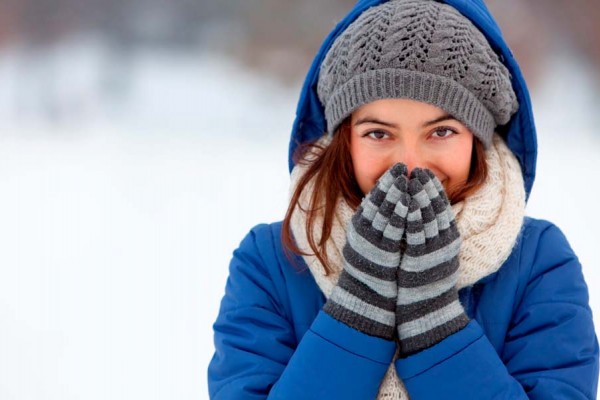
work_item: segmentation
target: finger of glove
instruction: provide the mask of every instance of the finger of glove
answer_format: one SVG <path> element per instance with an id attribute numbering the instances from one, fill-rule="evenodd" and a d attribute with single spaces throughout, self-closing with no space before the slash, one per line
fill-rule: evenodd
<path id="1" fill-rule="evenodd" d="M 400 287 L 412 287 L 430 284 L 446 277 L 455 272 L 458 265 L 457 257 L 460 246 L 460 238 L 456 230 L 448 229 L 444 231 L 438 231 L 436 219 L 426 223 L 422 217 L 421 220 L 409 221 L 406 229 L 407 245 L 402 257 L 398 282 Z"/>
<path id="2" fill-rule="evenodd" d="M 410 247 L 417 245 L 424 245 L 426 240 L 423 220 L 420 206 L 417 200 L 413 196 L 409 200 L 408 211 L 406 221 L 406 227 L 405 229 L 407 248 L 405 252 L 409 250 Z"/>
<path id="3" fill-rule="evenodd" d="M 455 222 L 454 212 L 453 211 L 443 186 L 431 170 L 424 170 L 428 177 L 436 192 L 436 198 L 431 201 L 436 212 L 436 217 L 438 228 L 442 235 L 451 236 L 453 237 L 458 236 L 458 231 Z M 446 238 L 446 242 L 452 240 L 452 238 Z M 441 210 L 439 212 L 435 209 Z"/>
<path id="4" fill-rule="evenodd" d="M 399 200 L 396 205 L 393 213 L 390 218 L 389 223 L 386 227 L 384 231 L 384 237 L 388 238 L 398 243 L 402 238 L 404 234 L 406 226 L 406 218 L 408 213 L 410 200 L 410 196 L 407 192 L 403 192 Z"/>
<path id="5" fill-rule="evenodd" d="M 425 233 L 425 227 L 419 205 L 415 198 L 413 197 L 409 206 L 409 212 L 407 218 L 406 233 L 407 247 L 403 254 L 400 269 L 412 272 L 421 272 L 435 267 L 446 262 L 453 257 L 457 255 L 460 247 L 460 239 L 457 233 L 449 229 L 430 239 L 427 239 Z"/>
<path id="6" fill-rule="evenodd" d="M 393 213 L 400 198 L 403 193 L 406 193 L 406 177 L 402 175 L 395 179 L 388 191 L 384 200 L 378 210 L 373 220 L 373 226 L 382 231 L 383 231 Z"/>
<path id="7" fill-rule="evenodd" d="M 431 203 L 431 199 L 425 187 L 430 183 L 430 179 L 428 175 L 423 170 L 419 168 L 415 168 L 412 172 L 408 187 L 408 192 L 417 202 L 419 206 L 422 210 L 428 207 Z"/>
<path id="8" fill-rule="evenodd" d="M 376 184 L 367 195 L 361 204 L 362 213 L 365 218 L 369 220 L 373 220 L 379 208 L 386 198 L 387 193 L 394 183 L 394 182 L 399 176 L 406 175 L 407 168 L 404 164 L 398 163 L 386 171 L 379 179 Z"/>
<path id="9" fill-rule="evenodd" d="M 384 200 L 378 209 L 372 221 L 367 218 L 362 214 L 358 214 L 353 218 L 352 223 L 357 233 L 375 246 L 386 252 L 395 252 L 399 251 L 400 245 L 400 241 L 403 232 L 399 232 L 397 227 L 390 226 L 390 219 L 394 214 L 401 199 L 406 193 L 406 175 L 399 175 L 389 189 Z"/>
<path id="10" fill-rule="evenodd" d="M 423 222 L 426 237 L 429 238 L 435 237 L 438 233 L 438 229 L 437 225 L 436 216 L 431 200 L 425 186 L 431 183 L 428 175 L 424 173 L 424 171 L 420 169 L 413 171 L 413 176 L 409 184 L 409 193 L 411 193 L 411 197 L 417 202 L 421 210 L 421 215 Z"/>
<path id="11" fill-rule="evenodd" d="M 436 193 L 434 196 L 433 190 L 429 188 L 428 193 L 431 193 L 432 202 L 436 211 L 440 218 L 440 229 L 445 229 L 450 221 L 454 220 L 454 215 L 452 210 L 450 201 L 442 184 L 432 171 L 428 170 L 424 170 L 424 172 L 433 186 Z"/>
<path id="12" fill-rule="evenodd" d="M 430 200 L 433 208 L 436 214 L 441 214 L 450 206 L 442 184 L 431 170 L 423 169 L 416 172 L 415 178 L 418 179 Z"/>
<path id="13" fill-rule="evenodd" d="M 424 171 L 425 173 L 430 179 L 434 185 L 435 189 L 437 190 L 440 197 L 446 204 L 450 204 L 450 202 L 447 196 L 444 188 L 442 184 L 432 171 L 425 169 Z"/>
<path id="14" fill-rule="evenodd" d="M 363 201 L 363 205 L 352 218 L 352 222 L 358 234 L 366 239 L 374 245 L 386 251 L 391 252 L 398 251 L 400 245 L 394 237 L 390 238 L 384 237 L 384 231 L 388 225 L 390 216 L 392 215 L 401 196 L 406 190 L 406 166 L 402 164 L 398 163 L 388 170 L 378 182 L 376 186 Z"/>
<path id="15" fill-rule="evenodd" d="M 427 252 L 424 245 L 408 245 L 403 254 L 402 259 L 398 273 L 398 305 L 406 305 L 414 303 L 418 303 L 428 299 L 434 298 L 455 286 L 457 278 L 458 260 L 457 256 L 453 256 L 448 257 L 449 252 L 441 251 Z"/>
<path id="16" fill-rule="evenodd" d="M 425 191 L 428 195 L 434 211 L 436 215 L 436 219 L 439 232 L 450 228 L 454 219 L 454 215 L 443 186 L 432 171 L 424 169 L 417 172 L 416 178 L 421 182 Z"/>
<path id="17" fill-rule="evenodd" d="M 402 201 L 403 196 L 407 193 L 408 180 L 406 175 L 401 175 L 396 178 L 379 210 L 374 220 L 374 226 L 383 231 L 388 225 L 390 220 L 396 213 L 400 216 L 406 217 L 408 203 Z M 403 203 L 406 207 L 402 207 Z"/>
<path id="18" fill-rule="evenodd" d="M 437 179 L 431 171 L 422 169 L 415 169 L 412 174 L 411 185 L 413 196 L 418 202 L 420 206 L 424 223 L 426 237 L 428 241 L 438 236 L 440 230 L 447 229 L 449 226 L 447 211 L 448 206 L 443 202 L 434 183 Z"/>

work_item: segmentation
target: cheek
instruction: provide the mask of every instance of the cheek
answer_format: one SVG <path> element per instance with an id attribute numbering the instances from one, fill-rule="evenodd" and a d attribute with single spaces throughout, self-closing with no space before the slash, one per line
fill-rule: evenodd
<path id="1" fill-rule="evenodd" d="M 367 150 L 359 148 L 351 148 L 351 153 L 355 178 L 363 194 L 366 195 L 374 186 L 376 182 L 389 167 L 386 162 L 385 157 L 381 157 L 381 155 L 373 154 Z"/>
<path id="2" fill-rule="evenodd" d="M 443 184 L 447 192 L 449 188 L 455 188 L 464 185 L 468 179 L 471 165 L 472 147 L 472 142 L 471 142 L 457 148 L 453 151 L 451 156 L 445 158 L 443 167 L 441 169 L 447 180 Z"/>

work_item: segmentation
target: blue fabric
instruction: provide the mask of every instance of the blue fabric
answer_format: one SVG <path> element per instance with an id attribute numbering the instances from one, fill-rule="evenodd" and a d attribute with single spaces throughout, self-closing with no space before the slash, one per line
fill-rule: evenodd
<path id="1" fill-rule="evenodd" d="M 497 24 L 489 12 L 482 0 L 445 0 L 444 2 L 452 6 L 472 21 L 484 34 L 511 74 L 513 87 L 520 105 L 519 109 L 507 125 L 498 129 L 499 133 L 505 138 L 508 146 L 516 156 L 521 165 L 524 177 L 526 193 L 528 197 L 535 178 L 537 151 L 537 143 L 535 127 L 529 93 L 521 71 L 512 53 L 504 40 Z M 380 0 L 361 0 L 355 6 L 337 25 L 324 41 L 313 61 L 304 82 L 297 107 L 295 120 L 292 129 L 289 150 L 289 166 L 290 172 L 294 166 L 293 155 L 295 150 L 299 144 L 320 138 L 326 130 L 324 115 L 324 110 L 317 96 L 317 87 L 319 68 L 327 52 L 339 34 L 365 10 L 370 7 L 385 2 Z"/>
<path id="2" fill-rule="evenodd" d="M 498 272 L 461 291 L 460 299 L 472 321 L 467 327 L 427 350 L 396 362 L 396 367 L 413 400 L 438 398 L 457 399 L 596 399 L 598 372 L 598 347 L 588 300 L 588 292 L 577 258 L 559 229 L 546 221 L 526 219 L 521 235 L 511 255 Z M 280 241 L 281 223 L 254 227 L 235 252 L 219 316 L 214 326 L 216 351 L 207 371 L 211 399 L 369 399 L 375 396 L 395 349 L 395 343 L 364 335 L 320 312 L 324 298 L 302 259 L 285 255 Z"/>
<path id="3" fill-rule="evenodd" d="M 527 219 L 510 257 L 497 272 L 460 291 L 460 300 L 471 321 L 465 328 L 425 351 L 396 361 L 396 368 L 412 399 L 596 399 L 598 377 L 598 346 L 588 301 L 588 293 L 579 262 L 560 230 L 549 222 Z M 208 369 L 209 392 L 212 399 L 373 399 L 396 349 L 395 343 L 363 334 L 320 312 L 325 300 L 302 258 L 284 253 L 280 239 L 282 223 L 256 226 L 233 254 L 225 293 L 214 329 L 215 352 Z M 529 94 L 517 63 L 502 37 L 500 30 L 481 0 L 445 0 L 467 17 L 483 32 L 510 72 L 520 107 L 507 126 L 499 129 L 521 164 L 528 195 L 534 182 L 537 144 Z M 312 64 L 302 89 L 289 147 L 289 167 L 293 167 L 292 155 L 298 144 L 317 139 L 325 130 L 324 112 L 316 94 L 319 67 L 334 39 L 361 13 L 382 0 L 361 0 L 327 37 Z"/>

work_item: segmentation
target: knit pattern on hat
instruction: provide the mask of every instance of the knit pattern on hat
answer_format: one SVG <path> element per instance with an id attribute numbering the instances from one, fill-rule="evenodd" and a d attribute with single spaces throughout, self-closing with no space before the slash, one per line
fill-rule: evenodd
<path id="1" fill-rule="evenodd" d="M 492 144 L 486 152 L 486 162 L 488 166 L 488 178 L 478 191 L 463 201 L 452 206 L 462 241 L 459 257 L 459 263 L 457 288 L 467 287 L 498 270 L 509 256 L 516 242 L 521 229 L 525 212 L 525 190 L 520 165 L 510 150 L 498 135 L 494 135 Z M 291 230 L 300 250 L 307 253 L 303 258 L 321 291 L 328 298 L 338 279 L 342 266 L 341 250 L 345 243 L 346 233 L 345 229 L 355 211 L 344 201 L 339 199 L 335 214 L 330 238 L 325 244 L 331 266 L 336 269 L 331 275 L 326 275 L 323 266 L 313 254 L 308 242 L 306 227 L 306 213 L 302 211 L 307 209 L 314 186 L 310 181 L 301 194 L 299 201 L 301 205 L 296 207 L 291 220 Z M 408 395 L 392 362 L 381 384 L 377 399 L 409 399 Z M 299 163 L 292 171 L 290 192 L 292 193 L 309 166 Z M 319 216 L 314 227 L 315 240 L 319 242 L 323 216 Z M 326 137 L 318 142 L 325 147 L 328 143 L 330 138 Z"/>
<path id="2" fill-rule="evenodd" d="M 490 145 L 495 126 L 506 124 L 518 108 L 518 103 L 510 81 L 510 75 L 481 32 L 467 19 L 451 6 L 428 0 L 393 0 L 366 10 L 334 41 L 321 66 L 317 88 L 320 101 L 324 105 L 328 131 L 331 135 L 340 123 L 361 105 L 377 100 L 388 98 L 405 98 L 425 102 L 441 108 L 466 125 L 486 146 Z"/>

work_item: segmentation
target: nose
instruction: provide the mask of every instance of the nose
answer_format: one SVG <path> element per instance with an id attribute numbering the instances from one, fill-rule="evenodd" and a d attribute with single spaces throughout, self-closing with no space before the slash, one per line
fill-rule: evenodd
<path id="1" fill-rule="evenodd" d="M 419 148 L 414 144 L 410 144 L 406 143 L 400 148 L 399 148 L 395 156 L 395 163 L 399 162 L 404 163 L 407 167 L 409 176 L 414 168 L 420 167 L 425 169 L 425 159 L 422 153 Z"/>

